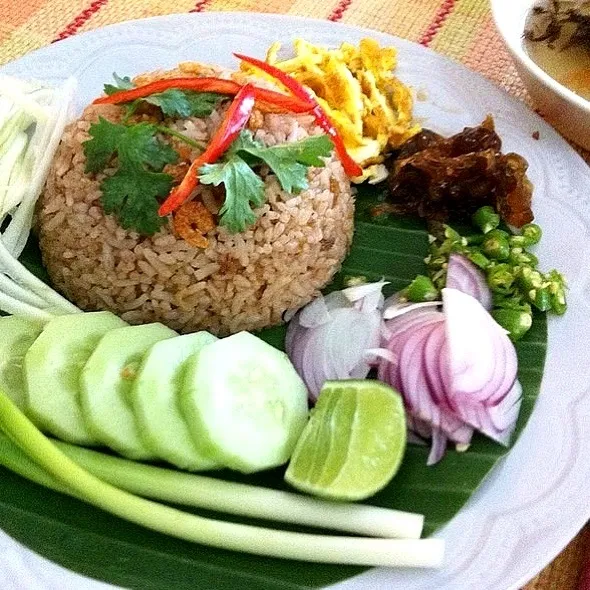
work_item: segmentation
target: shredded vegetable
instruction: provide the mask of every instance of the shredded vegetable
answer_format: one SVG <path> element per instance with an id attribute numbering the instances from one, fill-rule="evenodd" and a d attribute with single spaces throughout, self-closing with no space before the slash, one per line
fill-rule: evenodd
<path id="1" fill-rule="evenodd" d="M 6 228 L 0 235 L 0 311 L 48 321 L 54 313 L 70 313 L 79 311 L 76 307 L 32 274 L 17 260 L 25 246 L 30 232 L 35 204 L 42 190 L 62 134 L 71 114 L 71 109 L 76 82 L 69 78 L 61 87 L 54 89 L 8 77 L 0 77 L 0 223 Z"/>

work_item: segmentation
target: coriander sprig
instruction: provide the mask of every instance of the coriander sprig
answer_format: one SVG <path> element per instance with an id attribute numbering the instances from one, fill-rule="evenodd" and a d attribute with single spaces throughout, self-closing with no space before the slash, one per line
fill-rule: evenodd
<path id="1" fill-rule="evenodd" d="M 86 172 L 96 173 L 104 169 L 116 155 L 118 159 L 118 167 L 116 172 L 102 180 L 100 187 L 102 192 L 101 200 L 105 213 L 116 215 L 122 227 L 126 229 L 132 229 L 141 234 L 150 235 L 158 231 L 164 221 L 158 215 L 159 198 L 166 196 L 170 191 L 173 180 L 172 176 L 161 172 L 165 165 L 175 163 L 178 159 L 178 155 L 171 147 L 157 139 L 157 126 L 147 123 L 141 123 L 129 126 L 113 123 L 101 117 L 98 123 L 92 125 L 89 131 L 91 139 L 83 143 L 86 160 Z"/>
<path id="2" fill-rule="evenodd" d="M 329 157 L 334 145 L 327 135 L 312 136 L 295 142 L 270 146 L 266 146 L 253 138 L 251 131 L 242 131 L 232 146 L 218 163 L 203 166 L 199 171 L 199 181 L 203 184 L 210 184 L 217 186 L 224 183 L 225 191 L 225 201 L 220 213 L 220 223 L 233 233 L 242 232 L 257 220 L 251 206 L 258 207 L 264 203 L 264 183 L 254 168 L 265 163 L 276 176 L 283 190 L 296 194 L 308 187 L 307 172 L 309 166 L 325 166 L 322 158 Z"/>

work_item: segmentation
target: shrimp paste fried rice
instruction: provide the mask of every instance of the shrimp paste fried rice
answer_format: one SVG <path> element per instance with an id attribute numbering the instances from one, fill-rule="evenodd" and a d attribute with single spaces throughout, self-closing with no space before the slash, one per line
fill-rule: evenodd
<path id="1" fill-rule="evenodd" d="M 37 210 L 37 226 L 44 263 L 55 287 L 84 310 L 110 310 L 133 324 L 159 321 L 183 333 L 205 329 L 221 336 L 243 330 L 255 330 L 280 323 L 284 312 L 305 305 L 331 280 L 345 256 L 352 240 L 354 204 L 349 181 L 339 161 L 333 155 L 323 168 L 308 168 L 309 188 L 296 195 L 283 192 L 274 174 L 265 174 L 265 204 L 256 210 L 257 222 L 242 233 L 232 234 L 219 225 L 207 234 L 209 245 L 204 249 L 193 247 L 175 234 L 170 219 L 155 236 L 148 237 L 120 228 L 115 217 L 104 214 L 100 200 L 102 174 L 86 175 L 83 142 L 89 139 L 88 128 L 101 116 L 113 122 L 121 121 L 122 108 L 111 105 L 95 105 L 87 108 L 80 119 L 69 126 L 64 135 Z M 255 110 L 249 124 L 254 136 L 268 145 L 293 141 L 321 132 L 308 115 L 264 113 Z M 192 118 L 166 122 L 193 139 L 206 142 L 216 130 L 227 107 L 223 105 L 206 118 Z M 223 189 L 202 185 L 197 196 L 213 214 L 217 214 L 223 201 Z M 180 70 L 143 76 L 135 81 L 143 84 L 162 77 L 212 74 L 185 63 Z M 186 154 L 186 146 L 162 136 L 189 162 L 197 154 Z M 186 163 L 164 171 L 181 177 L 186 170 Z M 150 114 L 139 115 L 149 121 Z"/>

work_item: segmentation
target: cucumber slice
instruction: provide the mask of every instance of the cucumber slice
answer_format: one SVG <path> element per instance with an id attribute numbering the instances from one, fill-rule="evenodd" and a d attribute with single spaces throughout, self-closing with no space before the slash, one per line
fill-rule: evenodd
<path id="1" fill-rule="evenodd" d="M 97 440 L 123 455 L 135 459 L 146 459 L 153 458 L 153 453 L 142 443 L 130 404 L 130 392 L 144 356 L 153 345 L 161 341 L 175 337 L 177 333 L 161 324 L 154 323 L 140 326 L 129 326 L 113 330 L 103 336 L 82 371 L 80 381 L 82 414 L 90 431 Z"/>
<path id="2" fill-rule="evenodd" d="M 289 458 L 307 421 L 308 412 L 306 387 L 285 354 L 249 333 L 241 332 L 207 346 L 188 359 L 180 398 L 182 411 L 194 441 L 206 452 L 225 466 L 246 473 L 262 470 L 284 464 Z"/>
<path id="3" fill-rule="evenodd" d="M 98 443 L 87 428 L 79 406 L 80 388 L 80 373 L 103 335 L 113 329 L 125 326 L 125 322 L 110 312 L 93 312 L 60 316 L 52 319 L 26 353 L 24 366 L 27 386 L 27 396 L 26 405 L 29 415 L 41 428 L 66 441 L 84 445 L 92 445 Z"/>
<path id="4" fill-rule="evenodd" d="M 7 394 L 11 399 L 21 410 L 25 408 L 26 386 L 23 364 L 25 354 L 43 329 L 43 323 L 15 316 L 0 317 L 0 390 Z"/>
<path id="5" fill-rule="evenodd" d="M 190 356 L 218 339 L 207 332 L 203 331 L 156 343 L 146 355 L 131 391 L 131 403 L 138 424 L 140 435 L 148 448 L 157 456 L 182 469 L 197 471 L 220 467 L 217 463 L 199 452 L 190 435 L 179 408 L 179 398 L 182 375 L 186 361 Z"/>

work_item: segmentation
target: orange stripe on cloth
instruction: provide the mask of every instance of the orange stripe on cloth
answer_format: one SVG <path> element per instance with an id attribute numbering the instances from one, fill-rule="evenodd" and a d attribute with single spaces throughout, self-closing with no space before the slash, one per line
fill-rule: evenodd
<path id="1" fill-rule="evenodd" d="M 7 5 L 3 2 L 0 8 L 0 26 L 4 30 L 13 30 L 24 23 L 37 11 L 45 4 L 47 0 L 29 0 L 22 2 L 15 0 L 8 0 Z"/>
<path id="2" fill-rule="evenodd" d="M 437 51 L 457 60 L 462 60 L 472 43 L 476 38 L 478 25 L 485 18 L 485 14 L 489 12 L 487 5 L 478 0 L 457 0 L 454 9 L 446 18 L 443 24 L 429 46 Z"/>
<path id="3" fill-rule="evenodd" d="M 264 3 L 258 3 L 258 0 L 211 0 L 207 7 L 207 12 L 222 11 L 239 11 L 246 12 L 251 11 L 274 14 L 282 14 L 287 13 L 318 18 L 325 18 L 326 14 L 326 9 L 321 7 L 321 12 L 315 13 L 311 12 L 315 6 L 316 9 L 318 5 L 318 0 L 300 0 L 304 3 L 304 8 L 293 8 L 300 3 L 298 0 L 265 0 Z M 281 31 L 277 29 L 277 38 L 281 37 Z"/>
<path id="4" fill-rule="evenodd" d="M 102 7 L 108 3 L 108 0 L 94 0 L 89 6 L 75 17 L 56 37 L 53 42 L 59 41 L 76 34 L 80 28 L 98 12 Z"/>
<path id="5" fill-rule="evenodd" d="M 178 13 L 187 13 L 195 8 L 197 0 L 174 0 L 174 2 L 168 2 L 160 0 L 108 0 L 108 3 L 76 32 L 81 33 L 94 29 L 129 20 L 134 19 Z"/>
<path id="6" fill-rule="evenodd" d="M 530 105 L 530 99 L 526 93 L 524 86 L 509 55 L 504 48 L 504 44 L 496 28 L 491 15 L 486 15 L 482 22 L 476 27 L 471 42 L 467 47 L 462 63 L 473 70 L 481 72 L 490 80 L 502 87 L 513 95 L 525 100 Z"/>

